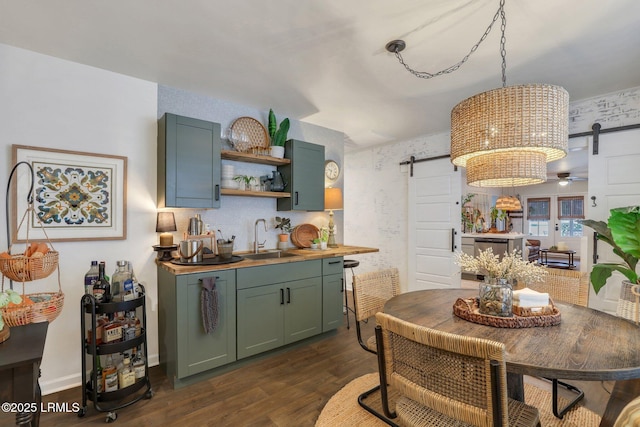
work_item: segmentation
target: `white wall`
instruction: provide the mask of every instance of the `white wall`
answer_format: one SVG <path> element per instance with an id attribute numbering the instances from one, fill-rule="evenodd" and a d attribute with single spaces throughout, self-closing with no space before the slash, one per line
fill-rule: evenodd
<path id="1" fill-rule="evenodd" d="M 368 246 L 381 248 L 379 253 L 353 256 L 361 262 L 356 273 L 394 266 L 400 268 L 402 287 L 407 290 L 407 219 L 408 215 L 407 168 L 398 166 L 400 162 L 408 160 L 412 154 L 417 158 L 431 157 L 450 153 L 450 136 L 447 132 L 387 144 L 380 146 L 352 151 L 345 153 L 345 205 L 344 232 L 346 242 L 357 241 Z M 640 123 L 640 87 L 570 103 L 569 133 L 590 131 L 593 123 L 598 122 L 605 128 Z"/>
<path id="2" fill-rule="evenodd" d="M 0 188 L 5 189 L 11 168 L 11 145 L 14 144 L 126 156 L 128 161 L 127 239 L 113 241 L 53 242 L 60 255 L 60 272 L 65 301 L 62 313 L 49 327 L 41 369 L 42 376 L 40 381 L 44 394 L 80 384 L 81 364 L 79 300 L 84 292 L 83 279 L 91 260 L 105 260 L 109 274 L 113 273 L 118 259 L 131 260 L 137 275 L 148 291 L 148 338 L 150 362 L 157 361 L 156 272 L 152 247 L 157 238 L 155 231 L 157 85 L 152 83 L 0 44 L 0 154 Z M 26 293 L 56 291 L 58 286 L 55 273 L 48 278 L 26 284 Z M 7 249 L 4 203 L 0 213 L 0 250 Z"/>

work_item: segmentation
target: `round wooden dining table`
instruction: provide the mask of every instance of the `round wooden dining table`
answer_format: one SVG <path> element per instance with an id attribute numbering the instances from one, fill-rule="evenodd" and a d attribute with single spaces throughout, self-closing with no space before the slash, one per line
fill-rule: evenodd
<path id="1" fill-rule="evenodd" d="M 559 325 L 543 327 L 515 328 L 500 328 L 473 323 L 453 315 L 453 306 L 457 298 L 471 298 L 477 296 L 477 289 L 438 289 L 407 292 L 391 298 L 384 306 L 384 312 L 415 324 L 455 334 L 494 340 L 504 343 L 506 347 L 506 364 L 509 377 L 509 394 L 514 398 L 523 399 L 521 375 L 581 380 L 622 380 L 640 378 L 640 329 L 632 322 L 597 310 L 566 303 L 554 302 L 561 314 L 561 321 Z"/>

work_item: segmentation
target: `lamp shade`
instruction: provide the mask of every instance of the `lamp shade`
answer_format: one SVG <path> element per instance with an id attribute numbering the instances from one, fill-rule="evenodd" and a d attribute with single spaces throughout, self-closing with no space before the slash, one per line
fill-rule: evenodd
<path id="1" fill-rule="evenodd" d="M 325 210 L 339 210 L 343 209 L 343 201 L 342 192 L 340 188 L 329 187 L 325 189 L 325 195 L 324 206 Z"/>
<path id="2" fill-rule="evenodd" d="M 175 221 L 174 212 L 158 212 L 157 215 L 156 232 L 169 232 L 177 230 Z"/>

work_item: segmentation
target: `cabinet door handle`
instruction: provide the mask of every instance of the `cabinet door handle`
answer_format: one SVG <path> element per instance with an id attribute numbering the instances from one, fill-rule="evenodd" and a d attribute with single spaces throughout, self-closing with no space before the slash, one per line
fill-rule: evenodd
<path id="1" fill-rule="evenodd" d="M 215 187 L 215 196 L 214 196 L 216 201 L 220 200 L 220 186 L 216 184 Z"/>
<path id="2" fill-rule="evenodd" d="M 284 289 L 281 288 L 280 291 L 280 304 L 283 305 L 284 305 Z"/>
<path id="3" fill-rule="evenodd" d="M 291 291 L 289 287 L 287 287 L 287 304 L 290 304 L 291 302 Z"/>
<path id="4" fill-rule="evenodd" d="M 331 261 L 327 263 L 331 265 L 334 264 L 338 264 L 342 262 L 343 261 Z"/>
<path id="5" fill-rule="evenodd" d="M 298 192 L 296 192 L 298 191 L 294 192 L 294 205 L 298 205 Z"/>
<path id="6" fill-rule="evenodd" d="M 343 293 L 344 293 L 345 286 L 344 285 L 344 278 L 341 278 L 341 283 L 340 292 Z"/>

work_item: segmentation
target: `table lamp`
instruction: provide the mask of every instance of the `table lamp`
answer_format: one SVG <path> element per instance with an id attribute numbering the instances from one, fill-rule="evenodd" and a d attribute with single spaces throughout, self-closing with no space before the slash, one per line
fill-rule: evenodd
<path id="1" fill-rule="evenodd" d="M 175 221 L 174 212 L 158 212 L 157 217 L 156 232 L 160 232 L 160 245 L 158 246 L 164 247 L 173 246 L 173 236 L 170 232 L 177 230 Z"/>
<path id="2" fill-rule="evenodd" d="M 324 206 L 325 210 L 329 210 L 329 235 L 327 245 L 329 247 L 338 247 L 335 240 L 334 230 L 335 226 L 333 218 L 334 215 L 333 210 L 343 210 L 343 201 L 342 192 L 340 188 L 329 187 L 325 189 L 325 195 Z"/>

